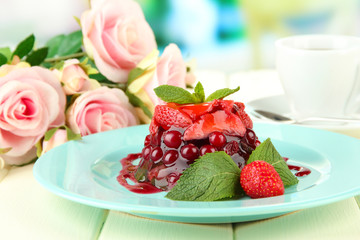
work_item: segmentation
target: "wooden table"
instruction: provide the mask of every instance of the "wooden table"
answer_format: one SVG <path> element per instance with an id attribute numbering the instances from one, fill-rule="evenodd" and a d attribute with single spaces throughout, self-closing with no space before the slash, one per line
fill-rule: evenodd
<path id="1" fill-rule="evenodd" d="M 354 197 L 338 202 L 322 206 L 294 212 L 283 216 L 270 219 L 250 222 L 227 224 L 196 224 L 178 223 L 147 219 L 116 211 L 111 211 L 88 206 L 67 200 L 50 193 L 35 181 L 32 172 L 33 164 L 21 167 L 13 167 L 0 170 L 0 235 L 0 239 L 34 239 L 38 240 L 47 239 L 152 239 L 160 240 L 165 239 L 274 239 L 360 239 L 360 212 L 359 207 L 360 197 Z M 233 98 L 244 101 L 265 95 L 282 93 L 282 89 L 278 82 L 276 73 L 271 70 L 236 74 L 227 78 L 221 73 L 208 71 L 199 73 L 199 79 L 208 79 L 209 83 L 203 86 L 212 86 L 210 82 L 217 84 L 221 81 L 225 85 L 238 85 L 242 86 L 242 91 Z"/>

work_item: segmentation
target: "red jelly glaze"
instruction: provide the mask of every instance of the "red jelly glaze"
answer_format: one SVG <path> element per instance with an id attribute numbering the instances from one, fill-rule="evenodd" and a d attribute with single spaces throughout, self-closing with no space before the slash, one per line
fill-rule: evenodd
<path id="1" fill-rule="evenodd" d="M 127 157 L 121 160 L 123 168 L 118 177 L 118 182 L 132 192 L 141 193 L 151 193 L 170 190 L 174 186 L 184 170 L 188 168 L 196 158 L 209 152 L 218 151 L 227 151 L 240 169 L 244 166 L 250 154 L 260 143 L 252 129 L 247 129 L 242 135 L 232 135 L 224 131 L 222 132 L 215 130 L 201 139 L 184 140 L 184 133 L 187 128 L 181 128 L 172 126 L 166 129 L 159 125 L 155 132 L 147 136 L 144 142 L 144 148 L 141 154 L 131 154 Z M 189 116 L 194 121 L 199 118 L 204 114 L 214 112 L 218 112 L 219 115 L 223 114 L 225 119 L 231 116 L 231 109 L 233 101 L 217 100 L 212 103 L 197 104 L 179 105 L 172 103 L 166 105 L 178 110 Z M 133 162 L 140 157 L 140 162 L 138 166 L 134 166 Z M 130 184 L 126 181 L 131 180 L 134 184 Z"/>

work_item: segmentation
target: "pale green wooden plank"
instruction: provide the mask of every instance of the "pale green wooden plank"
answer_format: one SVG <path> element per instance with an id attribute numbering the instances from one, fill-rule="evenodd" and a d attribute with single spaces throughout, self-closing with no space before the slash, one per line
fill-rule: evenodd
<path id="1" fill-rule="evenodd" d="M 360 239 L 360 211 L 355 199 L 351 198 L 346 200 L 324 206 L 307 209 L 272 219 L 246 223 L 239 223 L 235 225 L 235 239 L 250 239 L 254 240 L 259 239 L 263 240 L 268 239 L 284 240 L 290 239 L 292 240 L 315 239 L 319 240 L 324 239 L 345 239 L 349 240 L 356 239 Z"/>
<path id="2" fill-rule="evenodd" d="M 99 238 L 101 240 L 113 239 L 132 240 L 150 240 L 154 239 L 155 240 L 189 240 L 193 239 L 200 240 L 200 239 L 215 240 L 221 239 L 222 240 L 233 240 L 233 233 L 232 224 L 197 224 L 179 223 L 155 220 L 134 216 L 129 214 L 115 211 L 110 211 L 109 215 L 105 223 Z"/>
<path id="3" fill-rule="evenodd" d="M 107 215 L 107 211 L 76 203 L 59 197 L 45 190 L 40 184 L 35 181 L 32 172 L 32 165 L 15 168 L 12 168 L 0 185 L 0 239 L 34 239 L 38 240 L 47 239 L 96 239 L 104 222 Z"/>

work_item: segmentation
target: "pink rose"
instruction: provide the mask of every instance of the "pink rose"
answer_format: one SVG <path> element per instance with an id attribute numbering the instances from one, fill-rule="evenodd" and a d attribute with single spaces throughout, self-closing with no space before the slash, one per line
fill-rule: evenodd
<path id="1" fill-rule="evenodd" d="M 67 133 L 65 129 L 58 129 L 52 136 L 48 141 L 46 141 L 44 140 L 42 144 L 42 150 L 41 155 L 54 148 L 68 141 L 67 137 Z"/>
<path id="2" fill-rule="evenodd" d="M 8 164 L 22 164 L 32 160 L 35 156 L 35 149 L 34 145 L 40 140 L 49 128 L 63 125 L 65 117 L 64 114 L 66 99 L 60 83 L 54 73 L 49 70 L 39 67 L 25 68 L 15 69 L 0 79 L 0 149 L 12 148 L 9 152 L 0 155 Z"/>
<path id="3" fill-rule="evenodd" d="M 25 62 L 19 62 L 15 64 L 5 64 L 0 67 L 0 77 L 2 77 L 6 75 L 10 72 L 16 69 L 22 68 L 26 68 L 31 67 L 29 63 Z"/>
<path id="4" fill-rule="evenodd" d="M 161 55 L 160 59 L 157 64 L 157 77 L 160 85 L 166 84 L 184 88 L 186 87 L 185 83 L 186 69 L 186 65 L 182 57 L 180 49 L 174 44 L 169 44 L 164 50 L 163 54 Z"/>
<path id="5" fill-rule="evenodd" d="M 174 44 L 169 44 L 164 50 L 162 56 L 158 59 L 158 51 L 153 51 L 140 62 L 137 67 L 145 70 L 143 74 L 133 81 L 131 83 L 128 87 L 128 91 L 138 97 L 146 106 L 152 113 L 156 105 L 163 102 L 155 95 L 154 88 L 164 84 L 172 85 L 184 88 L 186 87 L 185 80 L 186 82 L 186 66 L 181 54 L 180 49 Z M 138 109 L 138 115 L 142 122 L 149 123 L 150 119 L 143 114 L 141 110 Z"/>
<path id="6" fill-rule="evenodd" d="M 58 76 L 63 86 L 64 91 L 68 95 L 72 95 L 78 93 L 82 93 L 86 91 L 95 89 L 101 86 L 98 81 L 89 78 L 85 71 L 81 66 L 81 64 L 78 59 L 71 59 L 65 61 L 63 66 L 62 71 L 56 70 L 58 69 L 53 70 Z"/>
<path id="7" fill-rule="evenodd" d="M 103 1 L 92 1 L 92 8 L 84 13 L 81 18 L 81 22 L 85 48 L 90 57 L 94 58 L 96 65 L 100 72 L 110 80 L 114 82 L 126 83 L 129 71 L 135 67 L 139 62 L 157 46 L 153 32 L 149 25 L 146 21 L 141 8 L 138 3 L 132 0 L 105 0 Z"/>
<path id="8" fill-rule="evenodd" d="M 113 88 L 113 89 L 106 87 L 102 87 L 91 91 L 86 92 L 77 98 L 67 111 L 67 119 L 70 127 L 75 133 L 79 133 L 83 136 L 90 134 L 131 126 L 138 124 L 138 120 L 135 114 L 133 106 L 129 102 L 128 98 L 122 90 Z"/>
<path id="9" fill-rule="evenodd" d="M 186 77 L 186 66 L 184 61 L 182 57 L 180 49 L 174 44 L 169 44 L 164 50 L 164 51 L 157 63 L 155 76 L 149 81 L 147 83 L 144 87 L 144 89 L 147 93 L 154 105 L 160 104 L 162 102 L 156 95 L 153 89 L 160 85 L 165 85 L 163 84 L 171 85 L 183 88 L 187 87 L 185 81 Z"/>

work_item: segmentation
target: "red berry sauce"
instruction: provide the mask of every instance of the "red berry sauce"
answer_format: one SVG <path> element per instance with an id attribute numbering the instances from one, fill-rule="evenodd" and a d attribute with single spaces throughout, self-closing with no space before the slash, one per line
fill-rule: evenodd
<path id="1" fill-rule="evenodd" d="M 295 176 L 300 177 L 306 176 L 310 174 L 311 172 L 311 170 L 307 168 L 302 166 L 292 165 L 287 163 L 287 167 L 288 165 L 289 170 L 294 170 L 296 171 Z M 285 161 L 287 162 L 288 158 L 284 158 Z"/>
<path id="2" fill-rule="evenodd" d="M 134 165 L 133 162 L 142 156 L 141 152 L 140 154 L 130 154 L 125 158 L 121 159 L 122 169 L 118 177 L 117 176 L 117 181 L 123 186 L 127 188 L 130 191 L 137 193 L 149 194 L 154 193 L 161 192 L 162 190 L 154 186 L 147 182 L 140 183 L 136 180 L 134 175 L 137 170 L 138 166 Z M 132 185 L 128 183 L 127 179 L 137 184 L 133 185 Z"/>

